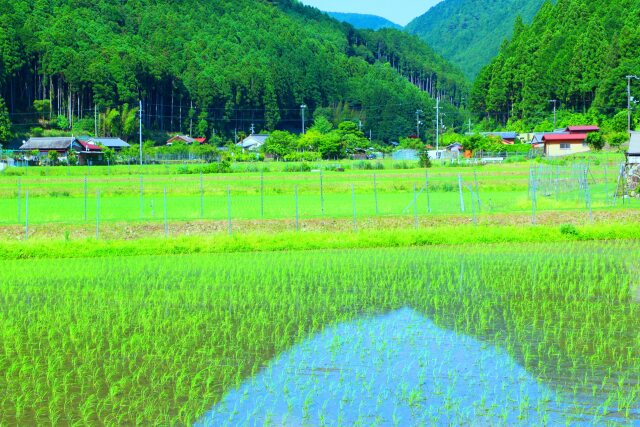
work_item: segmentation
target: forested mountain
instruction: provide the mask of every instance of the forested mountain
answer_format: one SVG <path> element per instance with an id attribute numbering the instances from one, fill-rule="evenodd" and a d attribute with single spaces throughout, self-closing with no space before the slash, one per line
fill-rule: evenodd
<path id="1" fill-rule="evenodd" d="M 488 64 L 496 55 L 502 42 L 511 36 L 515 20 L 519 16 L 526 22 L 530 22 L 545 0 L 444 0 L 406 26 L 405 30 L 420 37 L 439 53 L 461 68 L 468 77 L 473 79 L 484 65 Z"/>
<path id="2" fill-rule="evenodd" d="M 338 20 L 349 24 L 358 29 L 364 29 L 377 30 L 385 28 L 401 29 L 403 27 L 382 17 L 374 15 L 351 13 L 327 12 L 328 15 Z"/>
<path id="3" fill-rule="evenodd" d="M 5 100 L 16 128 L 22 131 L 35 126 L 93 132 L 94 110 L 106 133 L 117 132 L 126 137 L 135 129 L 135 107 L 142 98 L 144 127 L 169 132 L 186 132 L 193 126 L 193 134 L 231 136 L 236 131 L 248 131 L 253 123 L 256 129 L 299 129 L 302 102 L 308 106 L 308 114 L 317 110 L 344 118 L 363 120 L 365 130 L 371 129 L 375 138 L 385 140 L 413 133 L 417 108 L 429 111 L 436 93 L 457 106 L 466 95 L 467 83 L 463 75 L 416 38 L 393 30 L 378 32 L 356 30 L 294 0 L 267 1 L 241 0 L 196 0 L 187 2 L 168 0 L 98 0 L 89 2 L 78 0 L 5 0 L 0 5 L 0 93 Z M 459 123 L 463 122 L 454 106 L 449 106 L 451 116 Z"/>
<path id="4" fill-rule="evenodd" d="M 589 112 L 593 115 L 611 116 L 627 108 L 626 75 L 640 75 L 640 0 L 559 0 L 557 4 L 545 3 L 531 25 L 527 26 L 517 22 L 512 42 L 503 44 L 497 57 L 478 76 L 472 96 L 474 111 L 500 123 L 521 119 L 532 124 L 551 110 L 550 99 L 558 100 L 561 108 L 578 112 Z M 638 97 L 640 90 L 635 89 L 639 84 L 635 80 L 633 92 Z"/>

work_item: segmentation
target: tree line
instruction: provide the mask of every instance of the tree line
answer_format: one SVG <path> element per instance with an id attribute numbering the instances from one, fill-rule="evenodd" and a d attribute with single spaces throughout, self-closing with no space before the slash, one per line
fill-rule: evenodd
<path id="1" fill-rule="evenodd" d="M 627 101 L 627 75 L 640 74 L 640 0 L 559 0 L 556 5 L 549 1 L 544 3 L 531 25 L 524 25 L 521 19 L 517 19 L 511 41 L 503 43 L 496 58 L 479 73 L 472 91 L 472 110 L 488 123 L 488 127 L 508 126 L 530 130 L 545 121 L 544 130 L 550 130 L 553 106 L 572 115 L 577 122 L 600 123 L 619 114 L 626 115 Z M 639 81 L 632 84 L 632 95 L 640 96 Z"/>
<path id="2" fill-rule="evenodd" d="M 449 105 L 452 121 L 461 126 L 464 117 L 457 108 L 468 94 L 468 83 L 462 74 L 415 37 L 391 29 L 378 32 L 357 30 L 297 1 L 201 0 L 178 2 L 167 0 L 99 0 L 92 2 L 77 0 L 6 0 L 0 7 L 0 97 L 4 99 L 15 131 L 94 131 L 98 120 L 102 123 L 97 133 L 126 132 L 130 113 L 137 114 L 138 101 L 143 100 L 143 124 L 149 131 L 194 133 L 227 137 L 240 130 L 247 131 L 251 126 L 271 130 L 296 130 L 301 119 L 300 104 L 305 104 L 310 112 L 320 109 L 358 119 L 381 141 L 412 133 L 415 110 L 433 107 L 432 97 L 439 96 Z"/>

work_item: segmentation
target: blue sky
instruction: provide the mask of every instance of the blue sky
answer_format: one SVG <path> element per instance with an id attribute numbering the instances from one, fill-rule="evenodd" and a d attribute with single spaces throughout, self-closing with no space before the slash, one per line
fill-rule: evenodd
<path id="1" fill-rule="evenodd" d="M 360 13 L 378 15 L 386 18 L 398 24 L 405 25 L 409 23 L 412 19 L 424 13 L 432 6 L 440 2 L 440 0 L 301 0 L 305 4 L 313 6 L 325 11 Z"/>

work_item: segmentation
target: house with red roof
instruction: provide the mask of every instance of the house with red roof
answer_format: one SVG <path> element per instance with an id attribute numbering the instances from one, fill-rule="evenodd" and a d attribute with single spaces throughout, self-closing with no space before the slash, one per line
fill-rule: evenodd
<path id="1" fill-rule="evenodd" d="M 571 126 L 567 127 L 566 131 L 570 134 L 586 134 L 598 132 L 600 131 L 600 127 L 593 125 L 583 125 L 579 126 Z"/>
<path id="2" fill-rule="evenodd" d="M 586 141 L 588 136 L 587 133 L 567 133 L 563 134 L 546 134 L 543 136 L 544 152 L 547 157 L 558 157 L 582 153 L 589 152 L 590 148 Z"/>

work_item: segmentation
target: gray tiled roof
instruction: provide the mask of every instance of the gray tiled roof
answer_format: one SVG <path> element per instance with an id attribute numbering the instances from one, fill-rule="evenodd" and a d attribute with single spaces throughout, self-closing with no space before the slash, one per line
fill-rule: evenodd
<path id="1" fill-rule="evenodd" d="M 266 141 L 269 136 L 270 135 L 262 134 L 255 134 L 249 136 L 243 140 L 241 141 L 239 145 L 243 148 L 248 148 L 256 146 L 262 146 Z"/>
<path id="2" fill-rule="evenodd" d="M 75 139 L 74 137 L 54 137 L 46 138 L 31 138 L 24 144 L 20 148 L 20 150 L 65 150 L 69 148 L 72 144 Z"/>

